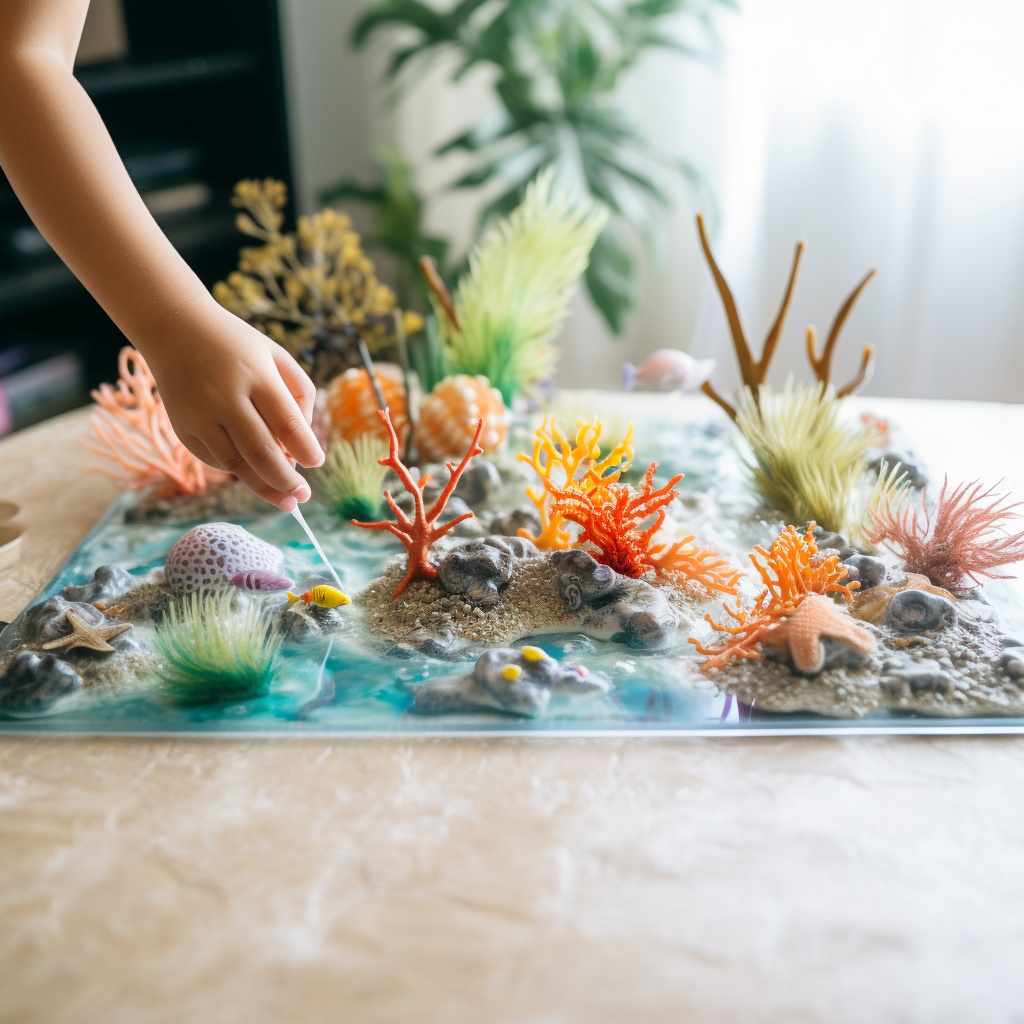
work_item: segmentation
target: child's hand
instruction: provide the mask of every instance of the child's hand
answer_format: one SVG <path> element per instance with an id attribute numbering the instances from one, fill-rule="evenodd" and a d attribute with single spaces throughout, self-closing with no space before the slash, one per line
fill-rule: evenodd
<path id="1" fill-rule="evenodd" d="M 177 325 L 171 335 L 145 347 L 144 353 L 151 367 L 174 429 L 182 443 L 201 460 L 234 474 L 256 493 L 286 512 L 310 498 L 310 487 L 295 470 L 290 458 L 307 467 L 319 466 L 325 458 L 310 426 L 315 394 L 313 383 L 284 349 L 234 315 L 210 302 L 188 328 Z"/>

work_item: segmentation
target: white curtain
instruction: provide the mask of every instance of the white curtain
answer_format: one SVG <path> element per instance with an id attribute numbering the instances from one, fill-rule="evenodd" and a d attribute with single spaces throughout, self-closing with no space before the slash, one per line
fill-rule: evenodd
<path id="1" fill-rule="evenodd" d="M 844 332 L 835 377 L 852 377 L 863 344 L 876 343 L 879 363 L 869 394 L 1024 401 L 1024 166 L 1024 4 L 1011 0 L 747 0 L 730 33 L 721 196 L 724 216 L 718 249 L 738 295 L 750 333 L 761 339 L 782 293 L 794 241 L 802 236 L 809 245 L 774 378 L 781 380 L 789 370 L 807 375 L 801 331 L 811 321 L 824 331 L 843 298 L 870 266 L 879 268 Z M 703 305 L 694 347 L 730 362 L 722 313 L 715 299 Z"/>
<path id="2" fill-rule="evenodd" d="M 759 345 L 779 303 L 796 239 L 808 242 L 801 276 L 772 377 L 779 384 L 789 371 L 808 377 L 802 332 L 812 322 L 823 334 L 841 301 L 870 266 L 879 269 L 846 327 L 834 368 L 838 381 L 853 376 L 864 343 L 876 344 L 879 364 L 868 394 L 1024 401 L 1024 0 L 742 0 L 740 14 L 722 13 L 725 55 L 718 70 L 656 54 L 626 83 L 626 102 L 653 141 L 704 168 L 714 186 L 722 216 L 715 249 L 736 293 L 750 337 Z M 373 144 L 397 145 L 419 164 L 426 187 L 451 179 L 458 167 L 428 159 L 431 148 L 485 112 L 489 93 L 486 73 L 453 87 L 441 68 L 395 113 L 381 109 L 378 85 L 382 51 L 356 56 L 345 54 L 344 30 L 363 3 L 352 0 L 285 0 L 291 92 L 304 197 L 345 173 L 362 172 Z M 624 340 L 612 340 L 585 299 L 578 302 L 561 340 L 566 355 L 559 376 L 564 384 L 618 386 L 623 360 L 637 361 L 656 347 L 679 346 L 721 360 L 715 379 L 727 390 L 736 380 L 722 309 L 697 245 L 692 197 L 680 183 L 673 212 L 665 218 L 665 246 L 645 272 L 642 303 Z M 451 195 L 433 206 L 430 226 L 467 240 L 477 199 Z"/>

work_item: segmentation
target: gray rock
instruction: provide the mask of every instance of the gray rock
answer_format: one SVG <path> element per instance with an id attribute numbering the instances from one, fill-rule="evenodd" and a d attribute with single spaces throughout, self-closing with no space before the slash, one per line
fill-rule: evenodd
<path id="1" fill-rule="evenodd" d="M 932 693 L 950 697 L 954 691 L 954 683 L 951 677 L 944 672 L 928 670 L 904 673 L 904 678 L 908 684 L 912 693 L 916 695 L 926 693 Z"/>
<path id="2" fill-rule="evenodd" d="M 1007 648 L 1024 647 L 1024 640 L 1008 635 L 1004 635 L 999 638 L 999 642 L 1000 646 Z"/>
<path id="3" fill-rule="evenodd" d="M 854 554 L 843 561 L 849 572 L 849 581 L 857 580 L 860 584 L 860 592 L 876 587 L 885 581 L 887 570 L 885 563 L 881 559 L 871 556 L 860 554 Z"/>
<path id="4" fill-rule="evenodd" d="M 1016 653 L 1007 652 L 1000 657 L 998 662 L 999 666 L 1009 678 L 1017 680 L 1024 678 L 1024 657 Z"/>
<path id="5" fill-rule="evenodd" d="M 88 626 L 101 626 L 111 624 L 103 613 L 91 604 L 67 601 L 64 597 L 56 596 L 27 609 L 0 633 L 0 651 L 22 646 L 36 647 L 70 633 L 72 629 L 66 618 L 66 612 L 70 609 L 74 610 Z"/>
<path id="6" fill-rule="evenodd" d="M 138 580 L 121 567 L 114 565 L 106 565 L 96 568 L 92 581 L 82 585 L 69 585 L 64 587 L 63 596 L 67 601 L 88 603 L 97 602 L 107 605 L 133 588 Z"/>
<path id="7" fill-rule="evenodd" d="M 578 611 L 585 605 L 591 605 L 602 599 L 613 601 L 621 594 L 621 578 L 610 567 L 597 562 L 588 552 L 578 549 L 555 551 L 550 557 L 551 563 L 559 572 L 559 590 L 563 600 L 570 611 Z"/>
<path id="8" fill-rule="evenodd" d="M 940 630 L 956 626 L 959 622 L 955 605 L 948 599 L 926 591 L 912 590 L 904 590 L 895 594 L 889 602 L 885 616 L 885 624 L 895 631 L 903 633 L 919 633 Z"/>
<path id="9" fill-rule="evenodd" d="M 463 473 L 456 486 L 454 495 L 473 508 L 485 502 L 494 491 L 501 486 L 502 480 L 499 472 L 493 464 L 483 459 L 475 459 Z"/>
<path id="10" fill-rule="evenodd" d="M 619 575 L 609 567 L 598 562 L 586 551 L 575 549 L 553 553 L 549 558 L 559 572 L 558 581 L 559 592 L 568 609 L 581 615 L 586 631 L 596 637 L 624 642 L 632 647 L 652 649 L 662 645 L 679 625 L 679 618 L 663 593 L 644 581 Z"/>
<path id="11" fill-rule="evenodd" d="M 921 466 L 906 456 L 890 452 L 881 457 L 875 459 L 868 463 L 868 468 L 877 474 L 880 472 L 883 459 L 890 468 L 900 462 L 901 472 L 907 473 L 907 479 L 914 488 L 919 490 L 925 487 L 928 481 L 927 475 Z"/>
<path id="12" fill-rule="evenodd" d="M 68 665 L 52 654 L 43 654 L 30 651 L 21 651 L 11 662 L 4 677 L 0 681 L 0 711 L 10 714 L 22 715 L 43 713 L 61 698 L 80 690 L 83 684 L 82 677 Z"/>
<path id="13" fill-rule="evenodd" d="M 610 685 L 607 679 L 578 665 L 560 663 L 535 647 L 526 647 L 521 650 L 502 648 L 489 650 L 479 657 L 472 671 L 464 675 L 427 680 L 416 687 L 414 700 L 410 710 L 416 713 L 449 713 L 484 709 L 530 717 L 542 716 L 554 695 L 600 695 L 609 691 Z"/>
<path id="14" fill-rule="evenodd" d="M 541 553 L 534 543 L 528 539 L 515 536 L 502 536 L 493 534 L 483 537 L 483 543 L 508 553 L 517 559 L 523 560 L 542 557 Z"/>
<path id="15" fill-rule="evenodd" d="M 470 603 L 482 608 L 492 607 L 498 603 L 501 590 L 508 584 L 515 556 L 510 551 L 482 542 L 470 542 L 448 551 L 438 564 L 438 581 L 449 594 L 462 596 Z"/>
<path id="16" fill-rule="evenodd" d="M 812 533 L 820 551 L 829 550 L 834 550 L 838 552 L 840 559 L 844 561 L 856 554 L 855 550 L 841 534 L 827 530 L 817 525 Z"/>
<path id="17" fill-rule="evenodd" d="M 506 536 L 516 536 L 520 529 L 524 529 L 534 536 L 539 536 L 542 526 L 539 516 L 533 509 L 515 509 L 508 513 L 494 517 L 489 524 L 488 529 L 491 534 Z"/>
<path id="18" fill-rule="evenodd" d="M 286 641 L 299 641 L 336 632 L 345 628 L 347 624 L 343 613 L 337 608 L 325 608 L 315 605 L 306 605 L 300 602 L 282 607 L 278 617 L 278 625 Z"/>

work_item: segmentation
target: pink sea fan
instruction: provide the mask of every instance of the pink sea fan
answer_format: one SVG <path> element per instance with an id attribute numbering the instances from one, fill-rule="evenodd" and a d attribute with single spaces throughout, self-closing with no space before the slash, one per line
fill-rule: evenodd
<path id="1" fill-rule="evenodd" d="M 963 589 L 966 577 L 979 585 L 978 575 L 993 578 L 1012 578 L 992 571 L 1024 558 L 1024 531 L 1010 533 L 1009 522 L 1023 518 L 1015 510 L 1021 503 L 1008 503 L 1009 496 L 994 494 L 996 485 L 987 489 L 979 482 L 962 483 L 950 493 L 946 477 L 935 510 L 929 512 L 923 495 L 921 507 L 909 505 L 897 511 L 888 506 L 871 513 L 872 527 L 864 533 L 870 544 L 884 544 L 904 558 L 906 571 L 926 576 L 935 585 L 950 590 Z"/>
<path id="2" fill-rule="evenodd" d="M 90 393 L 98 407 L 93 411 L 90 422 L 96 440 L 82 442 L 87 448 L 114 463 L 115 467 L 97 466 L 98 471 L 110 476 L 129 489 L 140 490 L 152 484 L 164 484 L 168 490 L 183 494 L 205 493 L 208 481 L 224 479 L 228 475 L 201 463 L 177 438 L 156 387 L 155 380 L 144 359 L 133 347 L 125 346 L 119 354 L 119 378 L 116 387 L 106 383 Z"/>

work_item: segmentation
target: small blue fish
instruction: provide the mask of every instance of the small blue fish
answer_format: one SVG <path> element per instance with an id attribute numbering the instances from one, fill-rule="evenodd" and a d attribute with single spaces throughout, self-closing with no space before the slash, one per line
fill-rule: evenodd
<path id="1" fill-rule="evenodd" d="M 278 591 L 287 590 L 294 585 L 294 581 L 280 574 L 264 569 L 253 569 L 237 571 L 230 579 L 231 584 L 247 591 Z"/>

